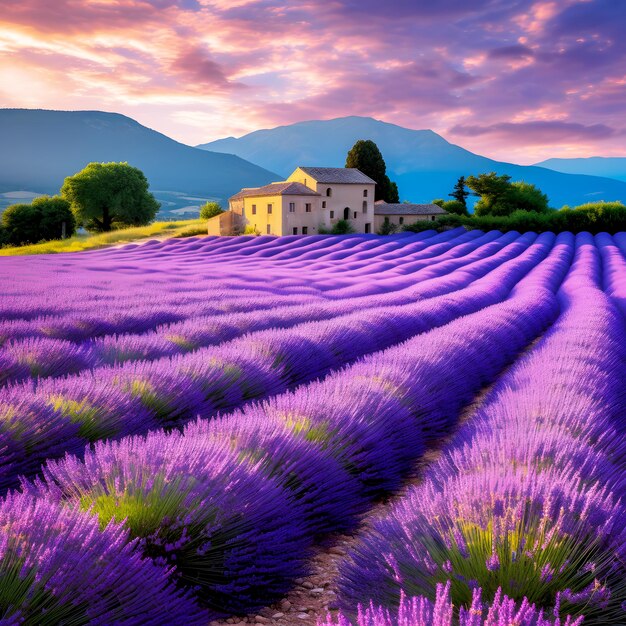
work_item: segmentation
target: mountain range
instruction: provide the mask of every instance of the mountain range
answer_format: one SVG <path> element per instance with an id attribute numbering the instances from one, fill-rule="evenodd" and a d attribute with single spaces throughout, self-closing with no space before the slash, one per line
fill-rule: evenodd
<path id="1" fill-rule="evenodd" d="M 626 182 L 596 175 L 566 174 L 542 167 L 517 165 L 493 160 L 473 153 L 449 142 L 431 130 L 414 130 L 365 117 L 352 116 L 323 121 L 308 121 L 266 130 L 256 131 L 239 138 L 231 137 L 199 145 L 201 149 L 234 154 L 284 176 L 288 175 L 299 165 L 343 166 L 348 151 L 357 139 L 371 139 L 378 145 L 384 157 L 390 178 L 398 183 L 401 199 L 416 202 L 428 202 L 437 197 L 446 199 L 458 177 L 492 171 L 537 185 L 549 197 L 551 206 L 574 205 L 597 200 L 620 200 L 626 203 Z"/>
<path id="2" fill-rule="evenodd" d="M 286 177 L 299 165 L 344 166 L 347 153 L 357 139 L 372 139 L 377 143 L 386 161 L 390 177 L 398 183 L 402 200 L 428 202 L 437 197 L 447 198 L 458 176 L 493 171 L 536 184 L 549 196 L 552 206 L 573 205 L 595 200 L 626 200 L 625 159 L 575 159 L 571 160 L 553 159 L 536 166 L 522 166 L 496 161 L 473 153 L 451 143 L 431 130 L 413 130 L 365 117 L 347 117 L 324 121 L 309 121 L 251 133 L 238 139 L 231 137 L 194 147 L 182 144 L 123 115 L 96 111 L 65 111 L 0 109 L 0 136 L 4 148 L 0 153 L 0 211 L 11 202 L 28 201 L 34 194 L 57 193 L 65 177 L 78 171 L 91 161 L 126 161 L 142 170 L 150 181 L 150 189 L 162 204 L 160 219 L 187 217 L 198 214 L 198 207 L 205 199 L 224 201 L 243 187 L 260 186 Z M 570 168 L 571 174 L 555 171 Z"/>
<path id="3" fill-rule="evenodd" d="M 65 178 L 81 170 L 90 161 L 125 161 L 143 171 L 148 178 L 150 189 L 162 204 L 160 217 L 181 217 L 187 208 L 197 216 L 197 207 L 202 201 L 212 199 L 224 200 L 244 186 L 258 186 L 276 180 L 278 175 L 233 155 L 205 151 L 182 144 L 123 115 L 96 111 L 79 111 L 73 112 L 44 110 L 0 109 L 0 136 L 4 148 L 0 152 L 0 194 L 6 196 L 3 204 L 8 204 L 18 196 L 13 192 L 24 190 L 31 192 L 53 194 L 58 192 Z"/>
<path id="4" fill-rule="evenodd" d="M 552 158 L 536 164 L 538 166 L 565 173 L 578 174 L 608 177 L 626 182 L 626 157 L 599 157 L 580 158 Z"/>

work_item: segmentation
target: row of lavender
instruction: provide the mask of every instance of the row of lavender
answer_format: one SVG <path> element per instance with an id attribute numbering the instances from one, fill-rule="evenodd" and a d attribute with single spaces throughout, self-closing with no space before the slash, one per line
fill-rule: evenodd
<path id="1" fill-rule="evenodd" d="M 504 298 L 521 275 L 531 269 L 548 253 L 555 239 L 553 234 L 504 239 L 503 246 L 493 255 L 495 242 L 489 245 L 492 256 L 483 259 L 469 254 L 466 263 L 450 273 L 425 281 L 411 291 L 414 299 L 420 290 L 423 299 L 410 304 L 383 307 L 378 306 L 320 321 L 302 323 L 286 329 L 258 331 L 214 347 L 202 348 L 192 353 L 149 361 L 129 362 L 119 366 L 98 368 L 83 374 L 9 386 L 0 391 L 0 412 L 4 418 L 0 424 L 0 489 L 15 486 L 18 475 L 31 475 L 38 470 L 43 460 L 69 453 L 80 454 L 86 444 L 103 439 L 143 433 L 156 428 L 179 425 L 199 415 L 209 416 L 253 400 L 279 393 L 323 375 L 371 352 L 385 348 L 467 313 L 479 310 Z"/>
<path id="2" fill-rule="evenodd" d="M 521 626 L 547 623 L 552 611 L 564 610 L 574 616 L 585 616 L 585 623 L 618 624 L 626 623 L 626 579 L 625 484 L 626 337 L 623 320 L 611 297 L 623 308 L 625 261 L 611 237 L 599 234 L 596 247 L 590 235 L 580 234 L 575 262 L 559 294 L 563 314 L 542 341 L 501 378 L 484 404 L 454 438 L 439 460 L 430 467 L 421 484 L 408 492 L 389 515 L 378 521 L 346 559 L 341 568 L 341 599 L 348 612 L 361 602 L 365 607 L 355 621 L 362 626 L 387 626 L 398 623 L 446 626 L 452 622 L 452 604 L 475 607 L 474 613 L 461 611 L 460 624 L 482 625 L 483 606 L 475 604 L 477 595 L 489 604 L 495 595 L 499 609 L 486 615 L 485 624 L 515 623 Z M 500 607 L 503 592 L 513 599 L 527 598 L 534 606 L 522 605 L 514 623 L 506 620 L 513 605 Z M 604 260 L 604 285 L 611 298 L 602 292 L 601 254 Z M 400 615 L 385 610 L 401 603 Z M 436 606 L 419 596 L 439 597 Z M 402 594 L 416 597 L 409 602 Z"/>
<path id="3" fill-rule="evenodd" d="M 366 308 L 408 303 L 425 296 L 425 286 L 415 287 L 416 281 L 439 277 L 466 264 L 487 258 L 520 236 L 515 233 L 503 235 L 493 232 L 466 242 L 467 234 L 428 247 L 412 256 L 420 258 L 411 264 L 411 273 L 398 277 L 395 272 L 384 272 L 384 294 L 377 291 L 367 296 L 322 300 L 318 297 L 300 296 L 299 301 L 285 300 L 285 293 L 240 301 L 237 309 L 218 312 L 212 295 L 207 289 L 208 304 L 199 304 L 196 297 L 182 307 L 167 300 L 160 302 L 158 316 L 154 319 L 152 310 L 146 315 L 141 313 L 143 306 L 133 306 L 131 313 L 117 315 L 113 323 L 105 319 L 99 319 L 96 326 L 82 316 L 55 316 L 40 320 L 22 320 L 5 322 L 3 333 L 5 345 L 0 350 L 3 373 L 0 380 L 12 381 L 39 376 L 58 376 L 110 364 L 133 360 L 154 359 L 192 351 L 262 329 L 276 327 L 283 328 L 302 322 L 327 319 Z M 180 318 L 148 331 L 156 319 L 163 318 L 173 320 Z M 146 324 L 141 332 L 126 332 L 140 322 Z M 230 308 L 234 299 L 222 294 L 223 300 Z M 62 333 L 64 337 L 48 337 L 50 333 Z M 91 337 L 80 341 L 87 331 Z M 34 300 L 30 306 L 38 306 L 38 300 Z M 87 294 L 88 300 L 93 301 L 93 295 Z M 129 316 L 133 318 L 132 324 L 127 323 Z"/>
<path id="4" fill-rule="evenodd" d="M 468 239 L 466 234 L 452 232 L 430 237 L 403 238 L 398 242 L 378 244 L 374 251 L 382 254 L 355 276 L 345 270 L 352 258 L 365 254 L 360 250 L 370 242 L 325 241 L 319 251 L 330 264 L 340 250 L 345 255 L 340 266 L 335 265 L 331 275 L 323 268 L 307 267 L 306 277 L 297 271 L 301 267 L 292 261 L 285 261 L 278 267 L 267 257 L 252 259 L 244 252 L 253 245 L 250 241 L 239 245 L 239 255 L 225 253 L 230 244 L 223 242 L 217 249 L 221 255 L 211 251 L 211 246 L 201 241 L 180 241 L 175 245 L 169 244 L 134 246 L 129 253 L 126 249 L 71 255 L 30 258 L 27 266 L 17 257 L 2 258 L 4 295 L 8 296 L 0 305 L 1 320 L 26 320 L 43 323 L 44 334 L 58 336 L 71 331 L 76 337 L 88 338 L 98 334 L 144 329 L 168 321 L 167 314 L 176 321 L 195 313 L 194 306 L 206 306 L 206 313 L 219 312 L 221 306 L 238 311 L 238 301 L 252 296 L 261 299 L 278 295 L 294 302 L 303 297 L 323 298 L 327 292 L 347 287 L 359 287 L 367 277 L 390 267 L 381 259 L 395 252 L 416 257 L 437 245 Z M 76 327 L 46 326 L 46 317 L 78 317 Z M 290 245 L 291 251 L 306 262 L 311 244 L 303 240 Z M 266 244 L 266 253 L 279 246 L 275 240 Z M 100 317 L 108 318 L 110 325 L 99 326 Z M 101 308 L 93 311 L 95 302 Z M 141 303 L 145 309 L 136 310 Z M 83 321 L 89 325 L 82 329 Z"/>
<path id="5" fill-rule="evenodd" d="M 372 355 L 320 381 L 229 416 L 189 424 L 183 433 L 155 433 L 96 445 L 82 461 L 74 457 L 46 464 L 43 479 L 23 484 L 23 493 L 8 496 L 0 507 L 0 526 L 3 530 L 2 575 L 15 583 L 7 589 L 4 617 L 8 620 L 44 623 L 200 623 L 216 614 L 251 610 L 281 595 L 304 570 L 309 547 L 330 531 L 352 528 L 373 498 L 382 492 L 396 489 L 427 445 L 448 433 L 463 406 L 557 316 L 559 307 L 554 294 L 570 263 L 573 246 L 570 236 L 545 238 L 486 277 L 473 296 L 485 304 L 485 291 L 505 300 L 472 313 L 477 303 L 468 293 L 459 302 L 461 317 L 396 347 Z"/>

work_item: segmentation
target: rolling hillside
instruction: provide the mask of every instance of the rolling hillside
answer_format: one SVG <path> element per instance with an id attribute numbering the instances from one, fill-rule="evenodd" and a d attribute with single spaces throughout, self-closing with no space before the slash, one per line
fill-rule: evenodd
<path id="1" fill-rule="evenodd" d="M 587 158 L 554 158 L 546 160 L 536 164 L 538 166 L 565 173 L 598 176 L 602 176 L 626 182 L 626 157 L 591 157 Z"/>
<path id="2" fill-rule="evenodd" d="M 399 183 L 401 199 L 416 202 L 426 202 L 449 193 L 458 176 L 493 171 L 538 185 L 548 195 L 553 206 L 573 205 L 596 200 L 626 200 L 626 183 L 602 177 L 564 174 L 536 166 L 523 166 L 496 161 L 476 154 L 448 142 L 442 137 L 430 130 L 413 130 L 365 117 L 347 117 L 324 121 L 311 121 L 254 132 L 237 139 L 232 137 L 197 146 L 211 151 L 235 154 L 254 163 L 285 176 L 299 165 L 343 166 L 347 152 L 357 139 L 373 139 L 383 153 L 391 178 Z"/>
<path id="3" fill-rule="evenodd" d="M 186 207 L 198 206 L 205 199 L 225 199 L 244 186 L 262 185 L 277 179 L 277 175 L 235 156 L 200 150 L 177 142 L 162 134 L 147 128 L 130 118 L 119 114 L 94 111 L 67 112 L 42 110 L 0 109 L 0 135 L 4 145 L 11 148 L 0 151 L 0 194 L 24 190 L 39 193 L 57 193 L 65 177 L 81 170 L 89 161 L 126 161 L 144 171 L 150 183 L 150 187 L 162 204 L 161 217 L 181 216 Z M 3 198 L 7 204 L 12 198 Z"/>

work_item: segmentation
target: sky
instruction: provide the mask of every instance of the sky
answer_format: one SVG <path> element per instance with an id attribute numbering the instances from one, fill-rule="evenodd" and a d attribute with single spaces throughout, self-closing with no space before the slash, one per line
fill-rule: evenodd
<path id="1" fill-rule="evenodd" d="M 190 145 L 300 121 L 360 114 L 415 129 L 432 129 L 450 141 L 485 156 L 525 164 L 551 157 L 626 156 L 626 0 L 286 0 L 282 2 L 259 0 L 0 0 L 0 107 L 117 111 L 147 126 Z"/>

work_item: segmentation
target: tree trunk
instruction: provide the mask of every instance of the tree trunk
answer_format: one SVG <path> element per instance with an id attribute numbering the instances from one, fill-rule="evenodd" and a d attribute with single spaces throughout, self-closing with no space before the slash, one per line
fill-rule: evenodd
<path id="1" fill-rule="evenodd" d="M 109 210 L 109 208 L 105 206 L 103 209 L 102 222 L 103 231 L 108 233 L 111 229 L 111 218 Z"/>

